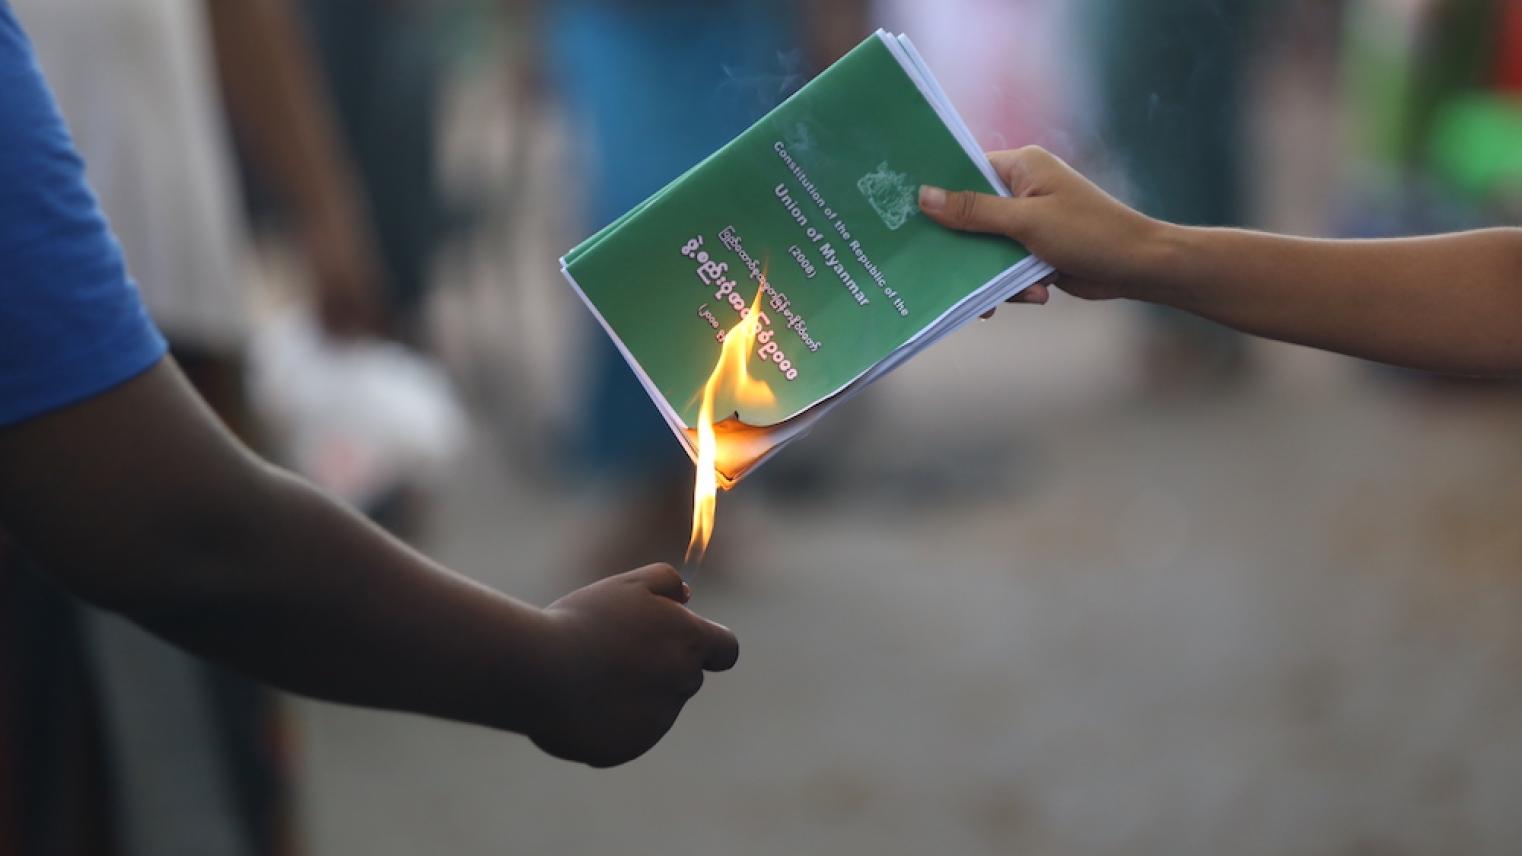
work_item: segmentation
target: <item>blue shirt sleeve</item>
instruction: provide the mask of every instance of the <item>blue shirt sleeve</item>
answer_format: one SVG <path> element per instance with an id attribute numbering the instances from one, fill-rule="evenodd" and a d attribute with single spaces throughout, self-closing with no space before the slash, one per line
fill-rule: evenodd
<path id="1" fill-rule="evenodd" d="M 8 3 L 0 0 L 0 426 L 10 425 L 94 395 L 138 375 L 156 363 L 165 354 L 165 341 L 149 318 L 134 283 L 128 277 L 120 248 L 85 180 L 84 167 L 40 71 L 33 52 Z"/>

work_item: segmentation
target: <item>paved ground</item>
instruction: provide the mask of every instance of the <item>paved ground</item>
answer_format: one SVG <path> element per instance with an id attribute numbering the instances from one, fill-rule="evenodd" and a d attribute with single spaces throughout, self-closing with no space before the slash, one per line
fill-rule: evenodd
<path id="1" fill-rule="evenodd" d="M 836 461 L 826 496 L 791 504 L 746 489 L 721 501 L 717 550 L 739 558 L 729 580 L 699 587 L 695 605 L 737 629 L 744 649 L 739 669 L 710 682 L 665 743 L 643 760 L 609 773 L 575 769 L 545 760 L 520 739 L 430 721 L 302 703 L 297 706 L 308 772 L 307 819 L 315 854 L 662 853 L 869 853 L 1280 854 L 1515 853 L 1522 845 L 1522 555 L 1522 396 L 1414 386 L 1343 360 L 1265 346 L 1260 377 L 1237 392 L 1145 397 L 1131 374 L 1134 320 L 1119 309 L 1071 303 L 1011 312 L 945 343 L 871 393 L 837 432 L 788 453 Z M 534 488 L 483 444 L 443 495 L 433 548 L 455 567 L 542 602 L 564 588 L 574 546 L 598 525 L 599 504 Z"/>

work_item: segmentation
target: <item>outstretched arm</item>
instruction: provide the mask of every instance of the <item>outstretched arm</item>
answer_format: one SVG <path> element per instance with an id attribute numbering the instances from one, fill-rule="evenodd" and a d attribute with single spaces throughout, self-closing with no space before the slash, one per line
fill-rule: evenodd
<path id="1" fill-rule="evenodd" d="M 84 598 L 125 614 L 166 639 L 291 690 L 333 700 L 437 715 L 525 733 L 550 753 L 598 765 L 620 763 L 641 754 L 663 735 L 702 680 L 702 671 L 732 666 L 738 649 L 731 633 L 685 609 L 686 589 L 670 566 L 653 566 L 587 587 L 541 611 L 445 570 L 293 476 L 258 460 L 219 425 L 167 359 L 146 373 L 94 398 L 0 431 L 0 520 L 51 574 Z"/>
<path id="2" fill-rule="evenodd" d="M 1522 229 L 1504 228 L 1426 237 L 1362 241 L 1313 240 L 1237 230 L 1183 227 L 1150 219 L 1116 201 L 1053 155 L 1035 147 L 990 155 L 1015 197 L 1007 199 L 969 192 L 922 191 L 922 208 L 937 221 L 954 228 L 1005 235 L 1019 241 L 1059 270 L 1058 286 L 1086 299 L 1129 298 L 1174 306 L 1250 333 L 1403 366 L 1461 374 L 1522 376 Z"/>

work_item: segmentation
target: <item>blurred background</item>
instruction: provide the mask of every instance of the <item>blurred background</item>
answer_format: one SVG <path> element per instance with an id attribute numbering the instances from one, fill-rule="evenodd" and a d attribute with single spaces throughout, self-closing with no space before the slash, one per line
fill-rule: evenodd
<path id="1" fill-rule="evenodd" d="M 182 658 L 123 624 L 60 601 L 29 613 L 60 655 L 31 672 L 21 793 L 33 795 L 36 852 L 252 854 L 579 853 L 1504 854 L 1522 845 L 1522 398 L 1516 385 L 1435 378 L 1238 336 L 1174 314 L 1056 296 L 1046 308 L 1011 307 L 922 354 L 721 499 L 716 538 L 693 605 L 741 635 L 739 669 L 711 679 L 661 746 L 628 767 L 600 773 L 551 761 L 514 735 L 280 697 Z M 687 535 L 691 466 L 557 271 L 557 256 L 717 147 L 878 26 L 909 33 L 987 148 L 1046 145 L 1143 210 L 1175 220 L 1328 236 L 1394 235 L 1522 222 L 1522 3 L 1515 0 L 707 0 L 267 0 L 17 0 L 137 277 L 184 366 L 225 419 L 261 449 L 312 476 L 457 570 L 540 604 L 601 575 L 679 557 Z"/>

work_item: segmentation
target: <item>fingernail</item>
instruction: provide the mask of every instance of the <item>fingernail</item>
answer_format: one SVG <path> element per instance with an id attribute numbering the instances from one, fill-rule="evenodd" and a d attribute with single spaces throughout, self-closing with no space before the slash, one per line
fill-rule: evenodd
<path id="1" fill-rule="evenodd" d="M 688 583 L 684 581 L 681 586 L 682 596 L 682 600 L 684 603 L 691 599 L 692 591 Z"/>
<path id="2" fill-rule="evenodd" d="M 941 210 L 945 206 L 947 194 L 945 190 L 929 185 L 922 185 L 920 189 L 919 202 L 920 206 L 923 210 L 932 212 Z"/>

